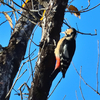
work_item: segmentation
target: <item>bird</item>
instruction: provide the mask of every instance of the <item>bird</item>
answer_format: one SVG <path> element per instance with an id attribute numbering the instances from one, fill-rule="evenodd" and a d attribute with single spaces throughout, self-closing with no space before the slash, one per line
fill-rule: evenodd
<path id="1" fill-rule="evenodd" d="M 72 59 L 75 52 L 76 46 L 76 32 L 75 28 L 71 28 L 67 29 L 65 32 L 61 32 L 65 34 L 65 36 L 59 40 L 55 49 L 54 52 L 56 60 L 56 63 L 54 71 L 55 69 L 55 71 L 58 70 L 62 72 L 63 79 L 64 77 L 65 79 L 65 74 L 67 70 L 68 69 Z"/>

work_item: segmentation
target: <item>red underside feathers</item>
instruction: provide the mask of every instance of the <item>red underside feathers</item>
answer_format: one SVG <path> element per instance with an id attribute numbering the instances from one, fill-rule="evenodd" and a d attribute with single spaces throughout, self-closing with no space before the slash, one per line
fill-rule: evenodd
<path id="1" fill-rule="evenodd" d="M 60 58 L 58 57 L 56 57 L 56 63 L 55 70 L 60 67 Z"/>

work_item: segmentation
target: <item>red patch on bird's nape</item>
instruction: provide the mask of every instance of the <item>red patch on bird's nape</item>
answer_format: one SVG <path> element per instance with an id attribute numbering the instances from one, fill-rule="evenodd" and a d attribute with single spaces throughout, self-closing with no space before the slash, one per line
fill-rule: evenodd
<path id="1" fill-rule="evenodd" d="M 60 58 L 58 57 L 56 57 L 56 63 L 55 70 L 59 68 L 60 66 Z"/>

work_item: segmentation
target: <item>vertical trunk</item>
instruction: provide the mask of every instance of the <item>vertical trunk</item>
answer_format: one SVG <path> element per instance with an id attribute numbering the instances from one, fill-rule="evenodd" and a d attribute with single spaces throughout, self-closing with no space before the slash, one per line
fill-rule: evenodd
<path id="1" fill-rule="evenodd" d="M 54 70 L 55 64 L 55 58 L 54 54 L 55 42 L 57 43 L 59 39 L 60 35 L 59 34 L 61 31 L 61 27 L 63 22 L 65 9 L 67 4 L 68 0 L 60 0 L 52 1 L 50 0 L 49 4 L 48 5 L 48 9 L 46 10 L 45 17 L 43 20 L 42 25 L 41 23 L 42 27 L 42 32 L 41 47 L 39 51 L 39 54 L 37 62 L 35 68 L 35 72 L 33 80 L 30 91 L 29 96 L 29 100 L 47 100 L 47 97 L 49 93 L 50 88 L 52 84 L 52 80 L 53 81 L 50 76 L 53 70 Z M 53 10 L 54 8 L 55 6 L 55 11 Z"/>
<path id="2" fill-rule="evenodd" d="M 31 9 L 31 5 L 27 5 L 29 6 L 27 10 L 23 12 L 21 17 L 20 18 L 17 22 L 14 29 L 13 34 L 12 32 L 11 37 L 9 43 L 7 47 L 2 47 L 0 44 L 0 100 L 9 100 L 10 94 L 10 92 L 9 91 L 12 85 L 14 79 L 17 73 L 20 66 L 20 64 L 24 57 L 26 51 L 27 45 L 27 43 L 35 26 L 35 23 L 37 23 L 37 19 L 36 21 L 30 13 L 29 14 L 29 9 Z M 35 1 L 34 6 L 38 4 Z M 9 92 L 9 95 L 5 98 L 8 92 Z"/>

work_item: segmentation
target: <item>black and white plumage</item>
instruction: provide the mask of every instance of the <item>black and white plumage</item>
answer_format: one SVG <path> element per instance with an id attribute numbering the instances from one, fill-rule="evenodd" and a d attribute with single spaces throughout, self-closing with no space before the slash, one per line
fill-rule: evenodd
<path id="1" fill-rule="evenodd" d="M 55 53 L 54 51 L 56 59 L 57 60 L 55 68 L 55 70 L 58 70 L 58 68 L 60 72 L 61 71 L 63 75 L 64 78 L 65 76 L 65 74 L 70 64 L 75 51 L 76 45 L 76 39 L 75 41 L 76 37 L 76 30 L 73 28 L 69 28 L 71 29 L 68 29 L 64 32 L 62 32 L 66 35 L 64 37 L 59 40 L 57 45 L 55 49 Z"/>

